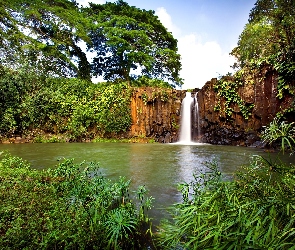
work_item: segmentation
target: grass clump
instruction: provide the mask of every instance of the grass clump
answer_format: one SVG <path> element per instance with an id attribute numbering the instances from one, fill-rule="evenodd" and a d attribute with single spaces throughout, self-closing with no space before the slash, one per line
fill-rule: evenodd
<path id="1" fill-rule="evenodd" d="M 292 155 L 293 152 L 294 154 L 293 150 L 295 143 L 295 124 L 294 122 L 288 123 L 284 121 L 280 121 L 276 118 L 268 125 L 270 126 L 266 127 L 262 134 L 262 138 L 264 142 L 268 143 L 270 145 L 277 142 L 280 146 L 283 153 L 284 154 L 286 150 L 290 150 Z"/>
<path id="2" fill-rule="evenodd" d="M 208 163 L 209 171 L 195 175 L 195 180 L 191 183 L 185 183 L 180 186 L 183 196 L 183 202 L 172 207 L 170 211 L 172 216 L 172 220 L 165 220 L 160 224 L 158 238 L 158 246 L 164 249 L 295 249 L 295 167 L 276 164 L 257 156 L 253 158 L 252 163 L 237 174 L 235 180 L 230 182 L 222 181 L 220 172 L 216 163 Z"/>
<path id="3" fill-rule="evenodd" d="M 74 164 L 72 160 L 66 160 L 53 169 L 42 171 L 31 169 L 28 163 L 17 157 L 5 154 L 0 162 L 0 249 L 141 249 L 145 247 L 147 241 L 151 238 L 150 221 L 145 212 L 151 207 L 152 198 L 146 196 L 147 189 L 141 187 L 132 194 L 129 190 L 130 182 L 122 177 L 114 183 L 100 174 L 97 164 L 93 163 Z"/>

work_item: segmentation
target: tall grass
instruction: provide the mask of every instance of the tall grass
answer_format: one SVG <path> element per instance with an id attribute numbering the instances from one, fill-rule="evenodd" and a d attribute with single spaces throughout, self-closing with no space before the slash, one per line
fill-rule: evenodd
<path id="1" fill-rule="evenodd" d="M 146 195 L 147 190 L 141 187 L 133 192 L 129 191 L 130 181 L 123 178 L 113 182 L 101 175 L 97 164 L 93 163 L 74 164 L 72 160 L 66 160 L 58 165 L 55 169 L 51 169 L 44 171 L 39 171 L 31 169 L 28 163 L 17 157 L 5 155 L 0 162 L 0 249 L 145 249 L 147 240 L 151 238 L 150 221 L 146 214 L 147 209 L 150 209 L 152 198 Z"/>
<path id="2" fill-rule="evenodd" d="M 293 148 L 295 144 L 295 124 L 294 122 L 288 123 L 284 121 L 279 122 L 279 121 L 276 117 L 263 132 L 262 134 L 262 138 L 264 142 L 266 142 L 271 145 L 272 144 L 276 142 L 280 143 L 281 148 L 283 153 L 288 149 L 292 152 Z"/>
<path id="3" fill-rule="evenodd" d="M 270 161 L 266 161 L 260 157 L 254 157 L 250 166 L 245 167 L 236 175 L 236 179 L 231 182 L 222 182 L 217 163 L 211 163 L 209 170 L 204 174 L 195 175 L 195 181 L 188 184 L 190 192 L 189 197 L 187 188 L 183 194 L 183 202 L 172 207 L 170 211 L 172 216 L 172 220 L 165 220 L 160 224 L 158 236 L 158 244 L 160 248 L 167 249 L 295 249 L 295 167 L 279 164 L 269 165 Z"/>

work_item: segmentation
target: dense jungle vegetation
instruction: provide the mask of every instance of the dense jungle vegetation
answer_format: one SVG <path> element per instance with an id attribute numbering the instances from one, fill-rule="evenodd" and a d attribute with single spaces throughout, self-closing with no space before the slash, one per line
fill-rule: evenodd
<path id="1" fill-rule="evenodd" d="M 226 108 L 224 111 L 229 117 L 232 113 L 231 104 L 236 103 L 239 107 L 245 119 L 247 119 L 254 105 L 247 105 L 240 97 L 237 92 L 238 87 L 248 84 L 255 84 L 255 81 L 261 81 L 265 71 L 272 71 L 278 74 L 277 98 L 282 99 L 292 98 L 292 104 L 286 109 L 276 115 L 282 120 L 287 119 L 294 122 L 295 102 L 295 22 L 295 6 L 293 0 L 258 0 L 252 10 L 250 11 L 249 20 L 239 38 L 237 46 L 233 49 L 231 53 L 238 61 L 232 66 L 236 71 L 233 76 L 223 76 L 216 84 L 215 89 L 219 96 L 225 99 L 226 103 Z M 216 111 L 220 111 L 220 107 L 216 106 Z"/>
<path id="2" fill-rule="evenodd" d="M 140 186 L 135 192 L 129 191 L 130 181 L 122 178 L 115 182 L 109 180 L 102 176 L 96 163 L 88 163 L 74 164 L 72 160 L 66 160 L 54 168 L 43 171 L 31 169 L 28 163 L 17 157 L 9 155 L 3 155 L 0 164 L 1 199 L 0 204 L 0 249 L 141 249 L 146 246 L 151 238 L 150 222 L 146 214 L 151 207 L 152 198 L 147 196 L 145 186 Z"/>
<path id="3" fill-rule="evenodd" d="M 132 87 L 139 86 L 154 86 L 166 88 L 183 84 L 178 74 L 181 68 L 180 56 L 177 52 L 177 42 L 161 23 L 153 11 L 142 10 L 132 6 L 121 0 L 114 3 L 98 4 L 92 4 L 86 8 L 81 8 L 74 1 L 60 0 L 54 1 L 40 0 L 24 1 L 20 0 L 6 1 L 0 0 L 0 133 L 3 138 L 15 135 L 31 134 L 35 137 L 42 131 L 47 133 L 64 134 L 62 138 L 57 136 L 51 141 L 60 141 L 65 140 L 76 141 L 82 138 L 90 138 L 111 135 L 126 131 L 130 125 L 130 115 L 129 104 Z M 90 79 L 97 76 L 102 76 L 107 83 L 93 84 Z M 87 53 L 92 53 L 92 58 L 87 57 Z M 36 141 L 45 141 L 39 136 Z"/>
<path id="4" fill-rule="evenodd" d="M 184 201 L 170 208 L 171 219 L 163 221 L 154 235 L 147 212 L 152 206 L 152 197 L 148 197 L 143 185 L 133 192 L 129 188 L 129 181 L 122 178 L 113 182 L 100 175 L 97 163 L 74 164 L 72 160 L 66 160 L 52 169 L 38 171 L 31 168 L 28 163 L 17 157 L 0 153 L 0 245 L 2 249 L 147 249 L 153 248 L 166 249 L 295 249 L 295 167 L 261 157 L 253 157 L 252 163 L 239 171 L 233 181 L 224 181 L 216 162 L 207 163 L 207 172 L 194 174 L 195 182 L 178 184 Z M 0 132 L 4 136 L 39 129 L 68 134 L 73 140 L 85 136 L 103 135 L 126 130 L 130 124 L 129 105 L 131 87 L 144 84 L 167 86 L 163 79 L 181 85 L 178 75 L 181 66 L 177 52 L 177 42 L 160 23 L 152 11 L 139 10 L 122 1 L 100 5 L 91 4 L 89 8 L 79 8 L 75 3 L 64 0 L 0 1 Z M 256 74 L 265 66 L 278 71 L 278 98 L 294 97 L 295 55 L 295 8 L 293 0 L 258 0 L 250 13 L 249 21 L 239 39 L 238 45 L 232 52 L 238 59 L 236 74 L 231 78 L 222 78 L 216 89 L 232 102 L 231 90 L 238 84 L 250 84 Z M 269 143 L 279 142 L 283 153 L 293 152 L 295 141 L 294 123 L 288 123 L 283 120 L 285 115 L 295 112 L 293 105 L 268 126 L 263 134 L 263 140 Z M 96 75 L 100 75 L 110 82 L 95 85 L 89 80 Z M 96 54 L 90 62 L 80 44 L 85 43 L 88 49 Z M 138 68 L 142 71 L 137 76 L 132 70 Z"/>

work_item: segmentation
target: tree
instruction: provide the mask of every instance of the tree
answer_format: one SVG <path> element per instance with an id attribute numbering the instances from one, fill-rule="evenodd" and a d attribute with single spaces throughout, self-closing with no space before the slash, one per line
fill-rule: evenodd
<path id="1" fill-rule="evenodd" d="M 177 85 L 181 85 L 181 80 L 179 77 L 179 72 L 181 68 L 180 56 L 177 52 L 177 40 L 173 38 L 172 34 L 163 26 L 153 11 L 148 11 L 139 9 L 133 6 L 129 6 L 126 2 L 120 0 L 115 3 L 107 3 L 103 5 L 90 4 L 90 8 L 86 10 L 96 25 L 93 28 L 90 35 L 92 40 L 93 46 L 90 50 L 96 53 L 92 65 L 92 71 L 94 75 L 101 75 L 107 80 L 123 79 L 129 81 L 138 77 L 138 75 L 143 75 L 156 78 L 165 79 L 172 81 Z M 133 73 L 138 69 L 140 73 Z"/>
<path id="2" fill-rule="evenodd" d="M 294 46 L 295 24 L 295 5 L 293 0 L 258 0 L 255 5 L 255 6 L 251 11 L 249 17 L 249 23 L 256 23 L 266 18 L 271 26 L 272 26 L 274 30 L 273 35 L 274 33 L 276 42 L 281 45 L 281 49 L 285 49 L 287 50 L 290 46 Z"/>
<path id="3" fill-rule="evenodd" d="M 295 7 L 294 0 L 257 0 L 249 15 L 249 21 L 239 38 L 238 45 L 232 52 L 232 55 L 236 56 L 239 61 L 241 67 L 257 67 L 264 63 L 271 65 L 276 69 L 279 75 L 278 88 L 278 95 L 281 99 L 286 89 L 291 95 L 295 94 L 295 14 Z"/>
<path id="4" fill-rule="evenodd" d="M 29 0 L 25 1 L 17 0 L 12 0 L 5 3 L 1 0 L 0 5 L 1 25 L 0 26 L 1 34 L 9 31 L 8 35 L 4 36 L 4 41 L 1 45 L 2 51 L 6 50 L 5 43 L 10 50 L 17 49 L 14 54 L 25 56 L 26 60 L 44 73 L 51 73 L 52 75 L 77 76 L 84 79 L 90 80 L 90 64 L 87 59 L 85 54 L 79 46 L 80 41 L 90 42 L 87 32 L 87 20 L 83 16 L 75 2 L 64 0 Z M 4 60 L 10 60 L 7 56 Z M 16 40 L 16 43 L 11 42 Z"/>
<path id="5" fill-rule="evenodd" d="M 238 56 L 242 64 L 252 60 L 264 59 L 274 54 L 279 54 L 282 60 L 286 59 L 286 55 L 292 50 L 294 49 L 295 43 L 295 6 L 293 0 L 258 0 L 252 9 L 249 16 L 249 21 L 239 38 L 238 47 L 233 50 L 233 54 Z"/>
<path id="6" fill-rule="evenodd" d="M 180 56 L 177 52 L 177 42 L 161 23 L 152 11 L 143 10 L 130 6 L 121 0 L 115 3 L 107 3 L 102 5 L 90 4 L 90 8 L 79 8 L 75 1 L 63 0 L 13 0 L 6 2 L 0 0 L 0 63 L 7 68 L 17 69 L 25 65 L 29 65 L 42 75 L 76 77 L 90 81 L 92 76 L 102 75 L 107 80 L 122 79 L 128 81 L 142 76 L 170 81 L 175 85 L 180 85 L 179 72 L 181 68 Z M 85 52 L 82 48 L 81 41 L 86 45 L 89 51 L 94 52 L 95 56 L 92 62 L 87 57 Z"/>
<path id="7" fill-rule="evenodd" d="M 17 22 L 13 17 L 10 12 L 8 8 L 8 3 L 3 0 L 0 0 L 0 61 L 1 65 L 5 65 L 8 62 L 15 64 L 15 63 L 19 57 L 18 55 L 21 51 L 21 47 L 24 42 L 25 37 L 22 32 L 20 32 L 17 26 Z"/>

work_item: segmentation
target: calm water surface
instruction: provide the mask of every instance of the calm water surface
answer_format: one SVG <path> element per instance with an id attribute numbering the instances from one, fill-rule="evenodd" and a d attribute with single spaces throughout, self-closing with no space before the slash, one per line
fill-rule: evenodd
<path id="1" fill-rule="evenodd" d="M 153 216 L 156 217 L 163 217 L 166 213 L 164 209 L 176 202 L 181 201 L 181 196 L 177 191 L 177 184 L 184 181 L 189 182 L 193 179 L 192 173 L 205 169 L 204 162 L 215 160 L 217 161 L 223 173 L 228 176 L 235 172 L 241 165 L 249 163 L 252 155 L 262 155 L 268 158 L 268 154 L 259 149 L 242 147 L 222 146 L 205 145 L 153 144 L 105 143 L 54 143 L 50 144 L 0 144 L 0 151 L 7 150 L 14 155 L 17 155 L 30 162 L 32 167 L 39 169 L 44 169 L 55 166 L 62 158 L 74 158 L 77 164 L 85 160 L 88 162 L 93 161 L 98 162 L 104 175 L 112 179 L 116 179 L 120 176 L 125 176 L 132 181 L 132 186 L 136 187 L 140 185 L 144 185 L 150 190 L 149 194 L 155 198 Z M 285 156 L 284 161 L 290 163 L 295 163 L 295 156 Z"/>

